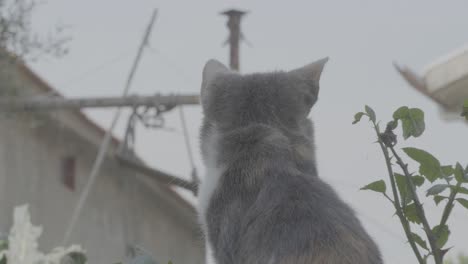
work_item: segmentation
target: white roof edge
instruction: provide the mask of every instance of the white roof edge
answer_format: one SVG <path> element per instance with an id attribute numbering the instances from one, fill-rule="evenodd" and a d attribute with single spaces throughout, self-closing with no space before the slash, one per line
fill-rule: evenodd
<path id="1" fill-rule="evenodd" d="M 436 59 L 432 62 L 425 66 L 422 71 L 422 75 L 425 76 L 428 72 L 436 67 L 448 62 L 449 61 L 463 54 L 463 53 L 468 52 L 468 43 L 461 47 L 447 54 Z"/>

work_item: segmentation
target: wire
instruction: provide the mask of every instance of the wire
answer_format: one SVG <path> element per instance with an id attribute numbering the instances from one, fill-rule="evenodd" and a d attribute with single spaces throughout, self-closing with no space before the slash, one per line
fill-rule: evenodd
<path id="1" fill-rule="evenodd" d="M 187 84 L 191 84 L 191 79 L 185 72 L 182 68 L 177 65 L 177 63 L 176 63 L 168 57 L 160 50 L 154 47 L 150 46 L 149 45 L 148 50 L 151 51 L 154 55 L 158 55 L 159 58 L 166 62 L 166 64 L 170 66 L 176 71 L 178 75 L 182 77 L 182 80 L 186 82 Z"/>
<path id="2" fill-rule="evenodd" d="M 98 73 L 105 68 L 110 65 L 120 61 L 125 58 L 131 54 L 131 50 L 126 50 L 128 51 L 123 52 L 116 56 L 97 65 L 73 77 L 62 83 L 61 87 L 68 87 L 77 83 L 78 83 L 87 77 L 96 73 Z"/>
<path id="3" fill-rule="evenodd" d="M 183 106 L 179 106 L 179 116 L 181 121 L 184 139 L 188 157 L 192 172 L 191 173 L 192 180 L 198 184 L 199 180 L 195 163 L 189 135 L 186 122 L 185 115 L 183 108 Z M 185 82 L 190 84 L 190 79 L 180 67 L 169 58 L 163 54 L 160 50 L 149 45 L 148 49 L 164 61 L 176 71 L 178 75 L 182 77 Z"/>
<path id="4" fill-rule="evenodd" d="M 193 154 L 189 137 L 186 122 L 185 115 L 183 110 L 183 106 L 179 106 L 179 114 L 182 126 L 183 134 L 187 152 L 189 160 L 192 170 L 192 179 L 194 182 L 198 182 L 199 180 L 193 156 Z"/>
<path id="5" fill-rule="evenodd" d="M 114 117 L 109 128 L 106 132 L 102 141 L 96 158 L 85 186 L 77 202 L 63 240 L 63 245 L 67 244 L 76 223 L 78 219 L 91 189 L 96 179 L 112 139 L 112 133 L 121 115 L 121 108 L 117 108 L 115 112 Z M 141 43 L 137 54 L 126 82 L 123 93 L 123 97 L 126 97 L 128 93 L 143 52 L 146 45 L 147 45 L 149 36 L 157 14 L 157 8 L 153 12 L 150 22 L 146 30 L 145 35 Z"/>

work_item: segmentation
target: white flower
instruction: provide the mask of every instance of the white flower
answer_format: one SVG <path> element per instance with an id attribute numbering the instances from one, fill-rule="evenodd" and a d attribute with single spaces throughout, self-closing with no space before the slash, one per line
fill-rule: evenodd
<path id="1" fill-rule="evenodd" d="M 62 257 L 71 252 L 79 252 L 84 253 L 83 249 L 78 245 L 73 245 L 67 248 L 61 247 L 54 248 L 49 254 L 44 254 L 38 250 L 38 239 L 42 233 L 42 227 L 32 225 L 28 208 L 28 205 L 22 205 L 14 209 L 13 225 L 8 236 L 8 242 L 9 246 L 7 250 L 0 252 L 0 259 L 6 254 L 8 264 L 59 264 Z"/>
<path id="2" fill-rule="evenodd" d="M 42 232 L 42 228 L 38 226 L 34 226 L 31 224 L 29 211 L 28 209 L 28 205 L 22 205 L 14 209 L 13 224 L 8 238 L 9 240 L 9 246 L 7 254 L 8 262 L 10 264 L 32 264 L 41 263 L 45 256 L 40 252 L 38 250 L 38 245 L 37 240 Z"/>

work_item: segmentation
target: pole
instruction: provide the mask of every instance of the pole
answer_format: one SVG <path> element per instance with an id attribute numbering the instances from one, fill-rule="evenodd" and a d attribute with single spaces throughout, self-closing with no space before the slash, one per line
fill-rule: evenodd
<path id="1" fill-rule="evenodd" d="M 241 32 L 240 23 L 242 18 L 247 12 L 238 10 L 231 9 L 220 13 L 228 17 L 227 25 L 229 32 L 228 42 L 230 46 L 230 67 L 232 70 L 239 71 L 239 45 L 242 34 Z"/>
<path id="2" fill-rule="evenodd" d="M 199 104 L 199 95 L 163 95 L 157 94 L 150 96 L 141 96 L 135 95 L 123 97 L 108 97 L 86 98 L 68 98 L 56 97 L 46 98 L 42 97 L 24 98 L 10 97 L 4 98 L 0 98 L 0 110 L 11 111 L 24 111 L 47 110 L 54 110 L 63 109 L 67 110 L 85 108 L 100 108 L 123 107 L 148 106 L 149 107 L 163 105 L 169 106 L 184 105 L 192 105 Z"/>
<path id="3" fill-rule="evenodd" d="M 70 222 L 63 239 L 63 245 L 67 244 L 82 210 L 91 189 L 96 179 L 105 157 L 112 138 L 112 133 L 116 125 L 121 114 L 121 108 L 117 108 L 111 124 L 105 135 L 100 147 L 86 184 L 76 204 Z M 152 14 L 150 21 L 146 29 L 144 36 L 129 74 L 123 92 L 123 97 L 126 97 L 131 86 L 132 81 L 140 61 L 144 48 L 148 42 L 149 37 L 155 20 L 157 15 L 157 9 L 155 9 Z"/>

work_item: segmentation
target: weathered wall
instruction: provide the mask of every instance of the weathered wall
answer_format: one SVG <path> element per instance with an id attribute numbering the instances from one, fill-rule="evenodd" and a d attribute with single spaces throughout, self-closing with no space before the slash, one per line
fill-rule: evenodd
<path id="1" fill-rule="evenodd" d="M 29 203 L 33 223 L 42 225 L 45 231 L 39 244 L 43 250 L 49 250 L 54 247 L 60 245 L 77 199 L 88 177 L 97 149 L 95 142 L 99 135 L 72 113 L 57 113 L 47 117 L 0 113 L 0 231 L 7 231 L 11 224 L 12 213 L 14 206 Z M 89 254 L 90 263 L 114 263 L 123 259 L 128 245 L 136 243 L 149 250 L 160 263 L 167 263 L 170 259 L 175 264 L 189 264 L 204 263 L 203 241 L 196 223 L 195 211 L 173 194 L 171 190 L 161 186 L 143 175 L 139 175 L 118 165 L 112 157 L 108 157 L 90 195 L 71 239 L 72 243 L 82 244 Z M 71 191 L 61 183 L 61 158 L 71 155 L 76 158 L 76 191 Z M 57 118 L 69 122 L 57 122 Z"/>

